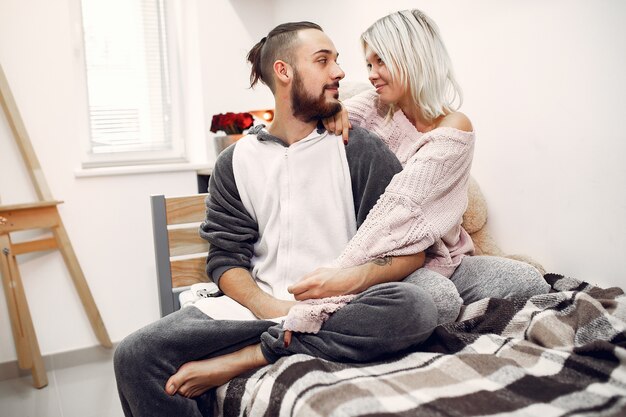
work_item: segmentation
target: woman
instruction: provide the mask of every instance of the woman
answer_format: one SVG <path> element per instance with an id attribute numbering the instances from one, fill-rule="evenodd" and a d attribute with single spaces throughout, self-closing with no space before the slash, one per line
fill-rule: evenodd
<path id="1" fill-rule="evenodd" d="M 339 259 L 336 266 L 347 267 L 382 256 L 396 256 L 426 251 L 426 264 L 406 279 L 431 290 L 434 300 L 440 304 L 440 323 L 456 319 L 462 302 L 467 304 L 486 297 L 506 298 L 530 296 L 547 292 L 549 287 L 537 270 L 528 264 L 500 257 L 472 256 L 473 244 L 469 235 L 461 226 L 463 214 L 467 206 L 467 191 L 476 134 L 468 117 L 457 111 L 462 101 L 461 89 L 455 79 L 451 62 L 436 24 L 420 10 L 407 10 L 393 13 L 380 19 L 362 34 L 361 39 L 371 83 L 376 91 L 366 91 L 344 102 L 344 112 L 325 122 L 328 129 L 347 138 L 347 126 L 357 125 L 377 133 L 403 164 L 403 171 L 395 176 L 388 188 Z"/>

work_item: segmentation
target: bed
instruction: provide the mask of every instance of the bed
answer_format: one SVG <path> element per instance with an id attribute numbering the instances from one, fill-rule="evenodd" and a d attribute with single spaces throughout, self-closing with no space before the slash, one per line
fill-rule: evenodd
<path id="1" fill-rule="evenodd" d="M 555 274 L 546 274 L 545 278 L 552 288 L 551 293 L 526 299 L 485 299 L 464 307 L 456 322 L 439 326 L 418 352 L 410 352 L 384 361 L 367 364 L 335 363 L 302 355 L 286 357 L 273 364 L 237 378 L 217 389 L 216 415 L 233 416 L 524 416 L 626 416 L 626 297 L 620 288 L 603 289 L 585 282 Z"/>

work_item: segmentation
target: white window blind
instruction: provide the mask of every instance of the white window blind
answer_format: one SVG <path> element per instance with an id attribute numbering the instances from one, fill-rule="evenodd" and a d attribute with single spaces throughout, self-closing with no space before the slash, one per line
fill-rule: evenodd
<path id="1" fill-rule="evenodd" d="M 172 159 L 172 151 L 177 151 L 180 157 L 180 144 L 175 143 L 172 93 L 169 67 L 165 0 L 82 0 L 82 11 L 90 132 L 89 152 L 95 165 L 101 165 L 103 160 L 129 160 L 137 162 L 143 159 Z"/>

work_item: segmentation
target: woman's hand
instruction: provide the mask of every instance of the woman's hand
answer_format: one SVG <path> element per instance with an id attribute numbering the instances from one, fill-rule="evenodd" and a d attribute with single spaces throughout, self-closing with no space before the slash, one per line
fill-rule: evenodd
<path id="1" fill-rule="evenodd" d="M 362 275 L 363 267 L 359 267 L 343 268 L 319 268 L 303 277 L 301 281 L 289 287 L 288 291 L 299 301 L 310 299 L 317 299 L 334 296 L 360 293 L 363 289 L 366 281 Z M 284 333 L 284 348 L 289 347 L 292 339 L 292 331 L 286 330 Z"/>
<path id="2" fill-rule="evenodd" d="M 363 281 L 358 267 L 350 268 L 319 268 L 303 277 L 301 281 L 289 287 L 288 291 L 293 294 L 296 300 L 316 299 L 334 296 L 359 293 L 362 289 Z"/>
<path id="3" fill-rule="evenodd" d="M 341 111 L 332 116 L 322 120 L 324 126 L 328 132 L 338 135 L 342 135 L 344 144 L 347 145 L 349 137 L 349 131 L 352 127 L 349 120 L 347 111 L 343 105 Z"/>
<path id="4" fill-rule="evenodd" d="M 318 299 L 333 296 L 357 293 L 360 289 L 358 285 L 362 284 L 357 272 L 359 268 L 319 268 L 314 271 L 304 276 L 300 282 L 288 287 L 288 291 L 293 294 L 296 300 L 300 301 L 310 299 Z M 292 339 L 292 331 L 286 330 L 284 333 L 284 348 L 289 347 Z"/>

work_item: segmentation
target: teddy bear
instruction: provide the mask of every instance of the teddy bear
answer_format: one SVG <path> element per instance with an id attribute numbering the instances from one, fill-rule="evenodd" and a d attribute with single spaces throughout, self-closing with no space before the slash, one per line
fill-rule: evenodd
<path id="1" fill-rule="evenodd" d="M 487 205 L 483 194 L 476 180 L 470 176 L 468 191 L 468 205 L 463 216 L 462 226 L 470 235 L 475 247 L 475 255 L 484 255 L 499 256 L 517 260 L 528 263 L 536 268 L 544 275 L 546 272 L 542 265 L 532 258 L 524 255 L 507 255 L 501 250 L 489 232 L 487 225 Z"/>

